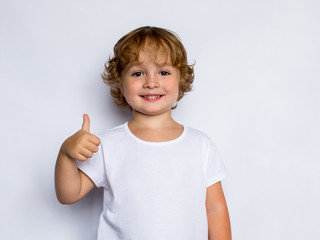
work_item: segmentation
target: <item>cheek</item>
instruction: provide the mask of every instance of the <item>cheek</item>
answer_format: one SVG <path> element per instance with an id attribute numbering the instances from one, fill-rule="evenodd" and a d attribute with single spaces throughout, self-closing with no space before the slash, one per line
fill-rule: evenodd
<path id="1" fill-rule="evenodd" d="M 131 98 L 129 97 L 137 94 L 137 83 L 131 82 L 125 82 L 122 86 L 122 94 L 127 98 Z"/>
<path id="2" fill-rule="evenodd" d="M 174 81 L 176 82 L 172 82 L 168 87 L 170 90 L 172 94 L 174 94 L 178 95 L 179 93 L 179 87 L 180 89 L 179 83 L 180 85 L 179 81 Z"/>

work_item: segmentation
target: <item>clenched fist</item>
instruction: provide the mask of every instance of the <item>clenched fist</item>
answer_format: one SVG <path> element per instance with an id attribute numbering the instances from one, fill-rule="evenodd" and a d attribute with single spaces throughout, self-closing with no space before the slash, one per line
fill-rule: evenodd
<path id="1" fill-rule="evenodd" d="M 84 113 L 83 118 L 83 124 L 81 129 L 73 135 L 66 139 L 64 143 L 62 144 L 61 149 L 61 153 L 64 154 L 70 158 L 75 159 L 82 161 L 86 161 L 88 157 L 89 158 L 92 157 L 94 153 L 98 151 L 98 147 L 100 143 L 100 139 L 96 136 L 90 133 L 90 120 L 88 115 Z"/>

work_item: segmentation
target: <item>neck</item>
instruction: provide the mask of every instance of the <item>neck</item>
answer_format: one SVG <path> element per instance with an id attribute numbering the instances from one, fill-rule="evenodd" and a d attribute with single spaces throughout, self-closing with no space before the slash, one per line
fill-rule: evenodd
<path id="1" fill-rule="evenodd" d="M 179 123 L 175 122 L 171 115 L 171 111 L 169 111 L 163 114 L 154 116 L 145 115 L 140 113 L 133 110 L 133 116 L 131 120 L 129 121 L 129 125 L 134 126 L 138 128 L 143 128 L 156 129 L 160 128 L 167 127 L 178 124 Z"/>

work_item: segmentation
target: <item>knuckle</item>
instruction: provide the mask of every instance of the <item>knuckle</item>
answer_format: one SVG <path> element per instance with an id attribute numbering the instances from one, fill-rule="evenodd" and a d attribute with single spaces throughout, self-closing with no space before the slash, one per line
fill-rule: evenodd
<path id="1" fill-rule="evenodd" d="M 85 137 L 86 136 L 82 137 L 80 143 L 81 141 L 82 146 L 83 145 L 87 142 L 87 138 Z"/>

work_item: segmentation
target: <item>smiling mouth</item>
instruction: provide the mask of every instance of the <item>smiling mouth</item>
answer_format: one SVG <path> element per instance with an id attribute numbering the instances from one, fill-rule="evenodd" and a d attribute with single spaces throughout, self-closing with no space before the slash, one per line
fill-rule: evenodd
<path id="1" fill-rule="evenodd" d="M 162 98 L 164 96 L 162 95 L 141 95 L 142 98 L 147 101 L 156 101 Z"/>
<path id="2" fill-rule="evenodd" d="M 142 96 L 143 98 L 150 99 L 156 99 L 161 97 L 163 95 L 145 95 L 147 96 Z"/>

